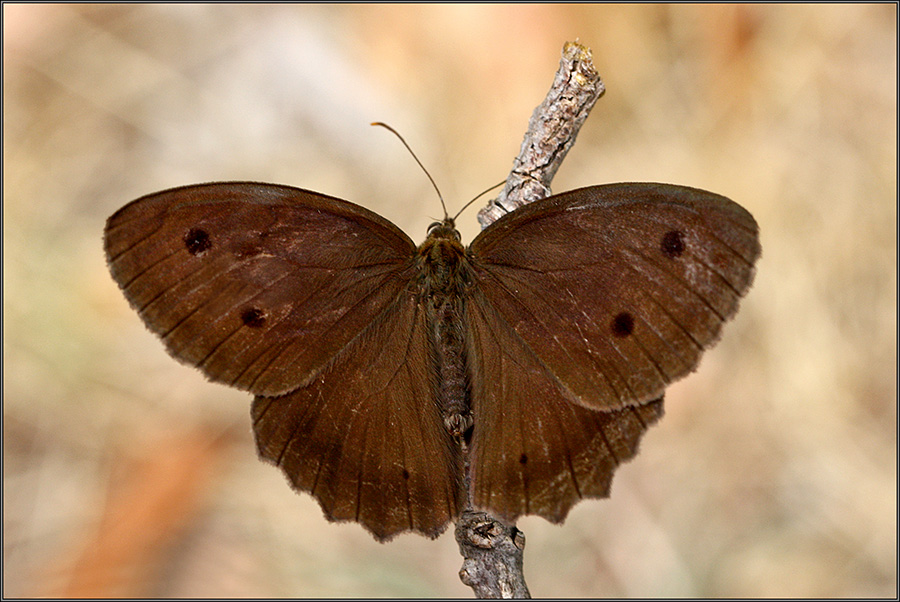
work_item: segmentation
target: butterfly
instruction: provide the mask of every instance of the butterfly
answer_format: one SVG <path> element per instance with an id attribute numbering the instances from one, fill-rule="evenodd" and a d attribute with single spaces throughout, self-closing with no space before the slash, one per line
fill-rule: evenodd
<path id="1" fill-rule="evenodd" d="M 434 538 L 469 505 L 510 522 L 530 513 L 560 523 L 578 500 L 607 496 L 616 466 L 635 455 L 641 435 L 662 415 L 665 386 L 693 371 L 751 285 L 760 248 L 757 222 L 743 207 L 715 193 L 669 184 L 629 183 L 594 186 L 550 196 L 502 216 L 464 247 L 451 217 L 433 224 L 419 246 L 391 222 L 360 206 L 333 197 L 288 186 L 246 182 L 188 185 L 142 197 L 110 216 L 105 229 L 105 248 L 111 273 L 133 307 L 176 359 L 199 368 L 208 378 L 253 393 L 252 418 L 259 456 L 281 467 L 294 488 L 314 495 L 329 521 L 356 521 L 382 541 L 408 530 Z"/>

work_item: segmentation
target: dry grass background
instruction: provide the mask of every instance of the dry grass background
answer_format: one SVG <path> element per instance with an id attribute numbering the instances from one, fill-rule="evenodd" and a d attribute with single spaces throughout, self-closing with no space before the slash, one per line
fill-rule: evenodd
<path id="1" fill-rule="evenodd" d="M 607 88 L 554 183 L 554 191 L 616 181 L 664 181 L 711 189 L 747 206 L 761 224 L 763 252 L 755 285 L 722 340 L 693 375 L 669 389 L 666 417 L 646 434 L 640 455 L 617 473 L 611 500 L 582 502 L 562 527 L 527 517 L 526 577 L 535 596 L 897 596 L 897 13 L 894 5 L 662 6 L 424 6 L 4 5 L 3 352 L 3 594 L 121 596 L 470 596 L 456 576 L 461 562 L 451 533 L 433 542 L 411 534 L 381 546 L 355 524 L 327 524 L 313 499 L 292 493 L 278 470 L 257 461 L 250 431 L 248 395 L 206 382 L 198 372 L 171 360 L 130 309 L 106 270 L 100 239 L 105 217 L 137 196 L 172 186 L 214 180 L 249 179 L 296 185 L 353 200 L 386 216 L 419 240 L 440 209 L 427 181 L 397 141 L 368 122 L 383 119 L 402 131 L 439 183 L 452 208 L 506 175 L 532 110 L 547 91 L 564 41 L 576 39 L 590 47 Z M 474 210 L 460 224 L 466 241 L 477 232 Z"/>

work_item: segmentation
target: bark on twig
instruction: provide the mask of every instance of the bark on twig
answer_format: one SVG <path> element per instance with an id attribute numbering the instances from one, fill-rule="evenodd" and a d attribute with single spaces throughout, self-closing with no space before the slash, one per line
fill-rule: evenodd
<path id="1" fill-rule="evenodd" d="M 524 534 L 515 527 L 509 527 L 486 513 L 468 509 L 462 514 L 454 532 L 465 560 L 459 574 L 463 583 L 471 587 L 478 598 L 514 598 L 519 599 L 530 598 L 523 572 L 523 554 L 525 542 Z"/>
<path id="2" fill-rule="evenodd" d="M 550 183 L 596 101 L 606 90 L 593 65 L 590 49 L 576 42 L 565 43 L 559 68 L 546 98 L 534 111 L 517 158 L 500 195 L 479 212 L 478 219 L 484 228 L 504 214 L 528 203 L 550 195 Z M 515 527 L 506 525 L 498 519 L 469 506 L 461 514 L 455 533 L 464 561 L 460 573 L 461 580 L 473 589 L 478 598 L 530 598 L 523 572 L 524 534 Z"/>
<path id="3" fill-rule="evenodd" d="M 564 45 L 562 58 L 552 86 L 544 100 L 533 112 L 517 158 L 501 193 L 478 213 L 478 218 L 483 229 L 501 216 L 523 205 L 550 195 L 550 184 L 567 153 L 575 141 L 577 134 L 595 103 L 605 91 L 604 85 L 594 67 L 590 49 L 576 42 L 569 42 Z"/>

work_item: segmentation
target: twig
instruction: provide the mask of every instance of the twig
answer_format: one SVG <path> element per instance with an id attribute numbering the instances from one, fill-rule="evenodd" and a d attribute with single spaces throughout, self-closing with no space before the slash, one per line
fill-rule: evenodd
<path id="1" fill-rule="evenodd" d="M 590 49 L 577 42 L 567 42 L 564 47 L 560 65 L 551 88 L 542 103 L 533 112 L 517 158 L 501 193 L 477 214 L 483 229 L 503 215 L 521 206 L 550 195 L 550 184 L 595 103 L 605 91 L 604 85 L 594 67 Z"/>
<path id="2" fill-rule="evenodd" d="M 478 598 L 515 598 L 522 599 L 531 597 L 524 579 L 523 568 L 523 556 L 525 541 L 524 534 L 514 526 L 507 526 L 487 513 L 475 511 L 470 508 L 463 512 L 455 530 L 456 538 L 465 559 L 459 574 L 462 582 L 472 588 Z"/>
<path id="3" fill-rule="evenodd" d="M 594 68 L 590 49 L 576 42 L 565 43 L 559 68 L 548 94 L 532 115 L 518 156 L 500 195 L 479 212 L 478 219 L 484 228 L 503 215 L 523 205 L 550 195 L 550 182 L 574 142 L 578 132 L 596 101 L 606 89 Z M 530 598 L 523 572 L 524 534 L 514 526 L 508 526 L 496 518 L 469 506 L 461 514 L 454 533 L 464 560 L 459 577 L 480 598 Z"/>

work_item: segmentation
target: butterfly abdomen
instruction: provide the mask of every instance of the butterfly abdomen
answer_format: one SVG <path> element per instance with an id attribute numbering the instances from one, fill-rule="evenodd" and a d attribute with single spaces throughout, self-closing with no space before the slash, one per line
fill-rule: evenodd
<path id="1" fill-rule="evenodd" d="M 464 248 L 459 241 L 459 236 L 451 220 L 432 226 L 426 240 L 417 251 L 418 282 L 420 303 L 424 305 L 431 332 L 431 342 L 439 383 L 437 395 L 445 427 L 456 438 L 465 437 L 472 425 L 472 417 L 469 401 L 469 385 L 467 377 L 464 333 L 462 329 L 464 308 L 463 293 L 469 278 Z"/>

